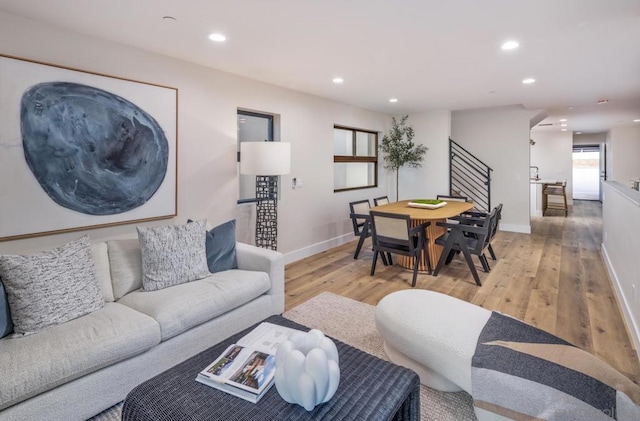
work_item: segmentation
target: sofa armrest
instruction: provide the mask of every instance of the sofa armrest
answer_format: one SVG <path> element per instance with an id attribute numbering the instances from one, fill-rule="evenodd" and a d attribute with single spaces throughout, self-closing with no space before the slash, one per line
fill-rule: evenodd
<path id="1" fill-rule="evenodd" d="M 238 242 L 236 245 L 236 253 L 238 269 L 245 270 L 266 272 L 269 276 L 271 284 L 271 288 L 266 294 L 271 295 L 281 314 L 284 310 L 284 257 L 282 253 Z"/>

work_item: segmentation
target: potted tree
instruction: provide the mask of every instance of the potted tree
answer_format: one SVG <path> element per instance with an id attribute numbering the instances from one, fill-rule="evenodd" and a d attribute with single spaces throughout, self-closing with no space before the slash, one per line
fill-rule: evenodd
<path id="1" fill-rule="evenodd" d="M 406 123 L 409 115 L 405 115 L 398 120 L 392 116 L 392 127 L 384 136 L 379 147 L 383 153 L 383 157 L 386 162 L 385 168 L 389 168 L 396 172 L 396 200 L 399 200 L 399 169 L 404 166 L 413 167 L 411 168 L 422 167 L 421 163 L 428 148 L 422 144 L 417 145 L 413 142 L 414 134 L 414 129 Z"/>

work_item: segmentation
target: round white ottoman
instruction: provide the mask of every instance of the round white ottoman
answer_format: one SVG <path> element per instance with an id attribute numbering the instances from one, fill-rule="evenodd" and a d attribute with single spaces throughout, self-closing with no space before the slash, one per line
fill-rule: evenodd
<path id="1" fill-rule="evenodd" d="M 419 375 L 422 383 L 435 389 L 448 392 L 464 390 L 471 393 L 471 362 L 481 330 L 491 315 L 491 311 L 444 294 L 425 290 L 404 290 L 389 294 L 380 301 L 375 310 L 376 327 L 384 340 L 384 348 L 391 361 L 416 371 Z"/>

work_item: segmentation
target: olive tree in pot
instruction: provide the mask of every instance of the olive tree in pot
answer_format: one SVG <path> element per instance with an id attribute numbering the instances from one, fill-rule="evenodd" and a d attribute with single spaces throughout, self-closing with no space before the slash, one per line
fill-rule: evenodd
<path id="1" fill-rule="evenodd" d="M 419 144 L 417 145 L 413 142 L 414 134 L 414 129 L 406 123 L 409 115 L 405 115 L 398 120 L 394 116 L 392 119 L 392 127 L 384 136 L 380 144 L 380 150 L 384 153 L 383 157 L 386 162 L 385 168 L 389 168 L 396 172 L 396 200 L 399 200 L 399 169 L 404 166 L 415 168 L 420 167 L 428 148 L 424 145 Z"/>

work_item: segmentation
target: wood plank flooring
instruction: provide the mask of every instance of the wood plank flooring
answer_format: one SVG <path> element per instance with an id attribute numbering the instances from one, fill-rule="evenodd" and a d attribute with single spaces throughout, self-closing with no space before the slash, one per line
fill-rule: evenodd
<path id="1" fill-rule="evenodd" d="M 493 245 L 499 260 L 489 260 L 492 269 L 490 273 L 482 272 L 480 264 L 474 257 L 483 285 L 477 288 L 463 258 L 458 256 L 435 277 L 419 273 L 416 288 L 431 290 L 447 294 L 483 307 L 511 315 L 558 336 L 606 361 L 640 385 L 640 363 L 631 342 L 610 280 L 600 254 L 602 227 L 602 211 L 600 202 L 575 201 L 566 219 L 561 212 L 552 212 L 545 217 L 533 218 L 531 235 L 499 231 Z M 322 292 L 327 291 L 373 305 L 390 292 L 410 288 L 412 272 L 395 265 L 387 268 L 378 261 L 375 277 L 369 275 L 372 256 L 370 240 L 366 241 L 358 260 L 352 259 L 356 245 L 355 241 L 287 265 L 285 271 L 285 307 L 290 309 Z"/>

